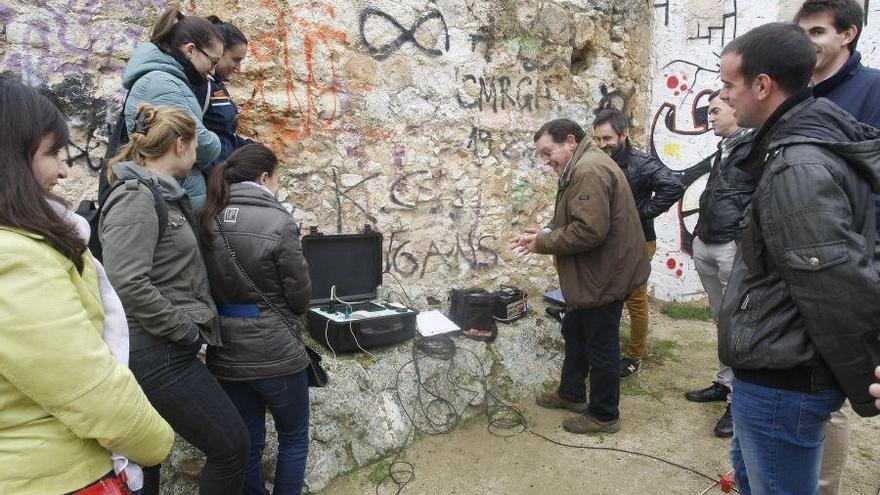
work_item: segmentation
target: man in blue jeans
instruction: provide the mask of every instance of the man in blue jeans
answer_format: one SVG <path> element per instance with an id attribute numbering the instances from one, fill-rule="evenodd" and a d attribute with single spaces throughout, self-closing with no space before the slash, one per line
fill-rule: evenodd
<path id="1" fill-rule="evenodd" d="M 557 177 L 558 190 L 552 224 L 544 229 L 530 229 L 512 240 L 511 244 L 518 253 L 554 254 L 561 289 L 567 307 L 561 328 L 566 345 L 559 390 L 542 394 L 537 399 L 538 406 L 569 410 L 580 414 L 562 421 L 565 431 L 580 434 L 614 433 L 620 430 L 619 411 L 620 384 L 618 328 L 624 300 L 648 278 L 649 268 L 644 236 L 635 202 L 623 171 L 610 157 L 589 147 L 584 130 L 576 123 L 567 119 L 556 119 L 543 125 L 534 136 L 536 148 L 544 163 Z M 585 381 L 590 376 L 589 402 L 587 401 Z"/>
<path id="2" fill-rule="evenodd" d="M 880 188 L 880 140 L 872 140 L 877 133 L 862 127 L 852 116 L 826 98 L 814 99 L 808 86 L 816 61 L 816 49 L 805 32 L 795 25 L 774 23 L 761 26 L 727 44 L 721 56 L 722 99 L 735 109 L 738 126 L 756 128 L 752 151 L 739 167 L 761 175 L 742 223 L 741 241 L 719 315 L 719 358 L 734 370 L 732 409 L 734 428 L 731 456 L 740 493 L 818 495 L 818 480 L 827 420 L 847 396 L 856 412 L 864 417 L 879 414 L 868 392 L 873 364 L 880 361 L 876 322 L 880 320 L 880 252 L 875 252 L 876 237 L 872 188 Z"/>

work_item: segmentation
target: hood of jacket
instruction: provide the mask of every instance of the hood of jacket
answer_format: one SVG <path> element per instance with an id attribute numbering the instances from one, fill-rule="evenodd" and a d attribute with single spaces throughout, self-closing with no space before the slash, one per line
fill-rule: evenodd
<path id="1" fill-rule="evenodd" d="M 286 214 L 289 213 L 269 190 L 253 182 L 241 182 L 241 183 L 230 184 L 228 204 L 247 205 L 275 208 Z"/>
<path id="2" fill-rule="evenodd" d="M 769 138 L 768 152 L 782 147 L 800 144 L 810 144 L 823 147 L 844 158 L 851 167 L 870 184 L 872 191 L 880 193 L 880 131 L 859 122 L 847 112 L 826 98 L 810 98 L 801 102 L 784 115 L 774 127 L 778 128 Z"/>
<path id="3" fill-rule="evenodd" d="M 195 68 L 180 52 L 170 55 L 164 52 L 152 43 L 147 42 L 137 47 L 126 67 L 122 80 L 123 87 L 129 90 L 140 77 L 152 71 L 161 71 L 172 75 L 186 82 L 192 87 L 204 84 L 207 80 L 204 75 L 199 74 Z"/>
<path id="4" fill-rule="evenodd" d="M 186 193 L 181 184 L 178 180 L 172 177 L 157 174 L 148 169 L 142 167 L 131 161 L 116 163 L 112 169 L 118 180 L 141 179 L 152 184 L 157 187 L 161 193 L 163 198 L 168 201 L 179 201 Z"/>

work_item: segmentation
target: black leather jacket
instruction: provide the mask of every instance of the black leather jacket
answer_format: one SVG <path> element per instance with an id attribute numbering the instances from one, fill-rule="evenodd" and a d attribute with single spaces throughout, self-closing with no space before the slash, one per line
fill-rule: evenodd
<path id="1" fill-rule="evenodd" d="M 840 387 L 848 397 L 855 411 L 864 417 L 879 414 L 866 390 L 875 379 L 873 371 L 880 361 L 880 277 L 880 252 L 877 243 L 871 190 L 880 190 L 880 141 L 875 130 L 862 124 L 829 100 L 803 93 L 790 98 L 768 121 L 753 140 L 754 150 L 742 167 L 761 171 L 761 177 L 744 217 L 741 241 L 719 315 L 719 358 L 734 369 L 737 378 L 770 387 L 810 392 Z"/>
<path id="2" fill-rule="evenodd" d="M 719 145 L 719 151 L 716 153 L 706 186 L 699 199 L 699 217 L 693 233 L 706 244 L 716 244 L 727 243 L 738 238 L 743 212 L 751 200 L 751 196 L 759 177 L 737 167 L 749 153 L 753 134 L 746 130 L 741 130 L 745 135 L 734 134 L 727 139 L 737 140 L 722 164 L 721 157 L 721 146 L 726 144 L 724 140 Z"/>
<path id="3" fill-rule="evenodd" d="M 647 242 L 656 239 L 653 219 L 669 209 L 682 195 L 684 190 L 681 183 L 671 170 L 666 167 L 654 157 L 634 148 L 627 142 L 625 147 L 611 157 L 623 170 L 633 194 Z"/>

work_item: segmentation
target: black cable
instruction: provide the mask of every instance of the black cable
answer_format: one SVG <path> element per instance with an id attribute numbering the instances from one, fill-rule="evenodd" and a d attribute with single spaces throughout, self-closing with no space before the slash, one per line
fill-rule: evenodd
<path id="1" fill-rule="evenodd" d="M 718 479 L 686 466 L 651 454 L 619 448 L 569 444 L 552 439 L 530 429 L 524 414 L 516 407 L 508 404 L 490 389 L 483 361 L 477 354 L 467 348 L 458 348 L 453 340 L 447 335 L 438 335 L 415 339 L 412 348 L 412 359 L 403 364 L 398 370 L 395 381 L 395 394 L 411 426 L 403 445 L 407 444 L 411 434 L 417 432 L 429 435 L 440 435 L 453 431 L 462 418 L 462 414 L 456 410 L 454 404 L 431 389 L 422 381 L 420 361 L 428 357 L 447 362 L 446 379 L 454 388 L 472 393 L 467 403 L 471 403 L 482 394 L 485 412 L 488 422 L 487 429 L 490 434 L 501 437 L 510 437 L 526 432 L 560 447 L 621 453 L 646 458 L 672 466 L 713 482 L 718 482 Z M 417 405 L 428 422 L 428 426 L 420 426 L 407 409 L 400 395 L 401 374 L 409 365 L 413 365 Z M 482 390 L 478 391 L 465 387 L 453 378 L 456 356 L 460 355 L 460 350 L 474 358 L 480 367 L 480 373 L 474 376 L 481 385 Z M 415 479 L 414 464 L 400 460 L 402 448 L 394 457 L 388 469 L 388 477 L 397 487 L 396 495 L 400 494 L 406 485 Z M 444 419 L 438 422 L 431 418 L 440 413 Z M 426 403 L 423 399 L 422 392 L 432 398 Z M 376 484 L 376 495 L 384 482 Z"/>
<path id="2" fill-rule="evenodd" d="M 407 300 L 407 305 L 411 308 L 415 307 L 412 300 L 406 291 L 403 285 L 397 276 L 392 272 L 394 271 L 389 271 L 386 273 L 389 273 L 395 280 L 402 291 Z"/>

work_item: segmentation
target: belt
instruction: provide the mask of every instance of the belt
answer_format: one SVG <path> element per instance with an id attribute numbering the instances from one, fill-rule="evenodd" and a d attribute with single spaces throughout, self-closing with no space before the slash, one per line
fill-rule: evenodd
<path id="1" fill-rule="evenodd" d="M 116 476 L 111 473 L 92 484 L 78 491 L 72 492 L 72 495 L 132 495 L 127 486 L 125 473 L 123 472 Z"/>
<path id="2" fill-rule="evenodd" d="M 217 304 L 218 315 L 228 317 L 253 318 L 259 318 L 260 314 L 260 310 L 258 304 Z"/>

